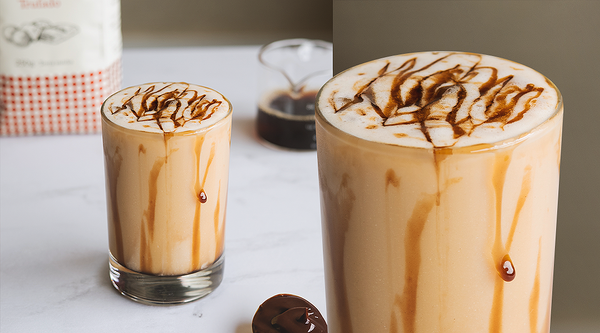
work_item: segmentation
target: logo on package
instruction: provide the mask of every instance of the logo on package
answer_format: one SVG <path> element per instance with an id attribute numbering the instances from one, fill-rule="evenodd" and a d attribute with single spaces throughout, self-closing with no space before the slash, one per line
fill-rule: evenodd
<path id="1" fill-rule="evenodd" d="M 79 30 L 77 26 L 66 24 L 57 24 L 42 20 L 27 23 L 19 27 L 12 25 L 5 26 L 2 31 L 4 39 L 13 44 L 22 47 L 26 47 L 34 43 L 41 42 L 55 45 L 61 43 L 77 34 Z"/>

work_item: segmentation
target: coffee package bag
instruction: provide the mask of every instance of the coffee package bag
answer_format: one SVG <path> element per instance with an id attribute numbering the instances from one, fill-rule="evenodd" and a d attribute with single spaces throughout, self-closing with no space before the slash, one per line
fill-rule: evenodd
<path id="1" fill-rule="evenodd" d="M 100 133 L 100 108 L 104 99 L 121 87 L 121 62 L 122 48 L 120 8 L 120 0 L 0 0 L 0 136 L 10 136 L 40 134 Z"/>

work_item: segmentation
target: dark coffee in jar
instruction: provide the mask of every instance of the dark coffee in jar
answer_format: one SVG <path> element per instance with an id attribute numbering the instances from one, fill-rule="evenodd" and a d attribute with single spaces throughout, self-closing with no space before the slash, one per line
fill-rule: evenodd
<path id="1" fill-rule="evenodd" d="M 257 128 L 259 136 L 268 142 L 277 146 L 297 150 L 316 150 L 315 125 L 314 114 L 317 91 L 311 91 L 296 93 L 280 91 L 269 94 L 260 102 L 258 107 Z"/>

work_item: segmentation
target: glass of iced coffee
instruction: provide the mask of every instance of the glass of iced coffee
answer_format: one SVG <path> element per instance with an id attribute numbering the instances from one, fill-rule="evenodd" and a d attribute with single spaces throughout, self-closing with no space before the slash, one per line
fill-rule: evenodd
<path id="1" fill-rule="evenodd" d="M 526 66 L 492 56 L 458 52 L 424 52 L 387 57 L 362 64 L 340 73 L 324 85 L 317 98 L 316 122 L 325 263 L 328 324 L 331 333 L 527 332 L 549 332 L 563 109 L 560 93 L 547 78 Z"/>
<path id="2" fill-rule="evenodd" d="M 102 131 L 105 161 L 110 259 L 110 277 L 115 288 L 124 295 L 139 302 L 154 304 L 174 304 L 192 301 L 208 294 L 218 286 L 222 280 L 226 203 L 227 197 L 232 105 L 225 97 L 213 89 L 186 83 L 150 83 L 124 89 L 107 98 L 102 107 Z"/>

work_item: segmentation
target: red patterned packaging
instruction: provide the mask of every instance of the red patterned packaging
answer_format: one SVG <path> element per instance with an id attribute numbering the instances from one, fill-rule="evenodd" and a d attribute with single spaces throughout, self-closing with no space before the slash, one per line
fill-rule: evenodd
<path id="1" fill-rule="evenodd" d="M 1 0 L 0 8 L 0 135 L 5 136 L 39 134 L 100 133 L 100 108 L 104 99 L 120 88 L 122 44 L 120 25 L 120 0 Z"/>

